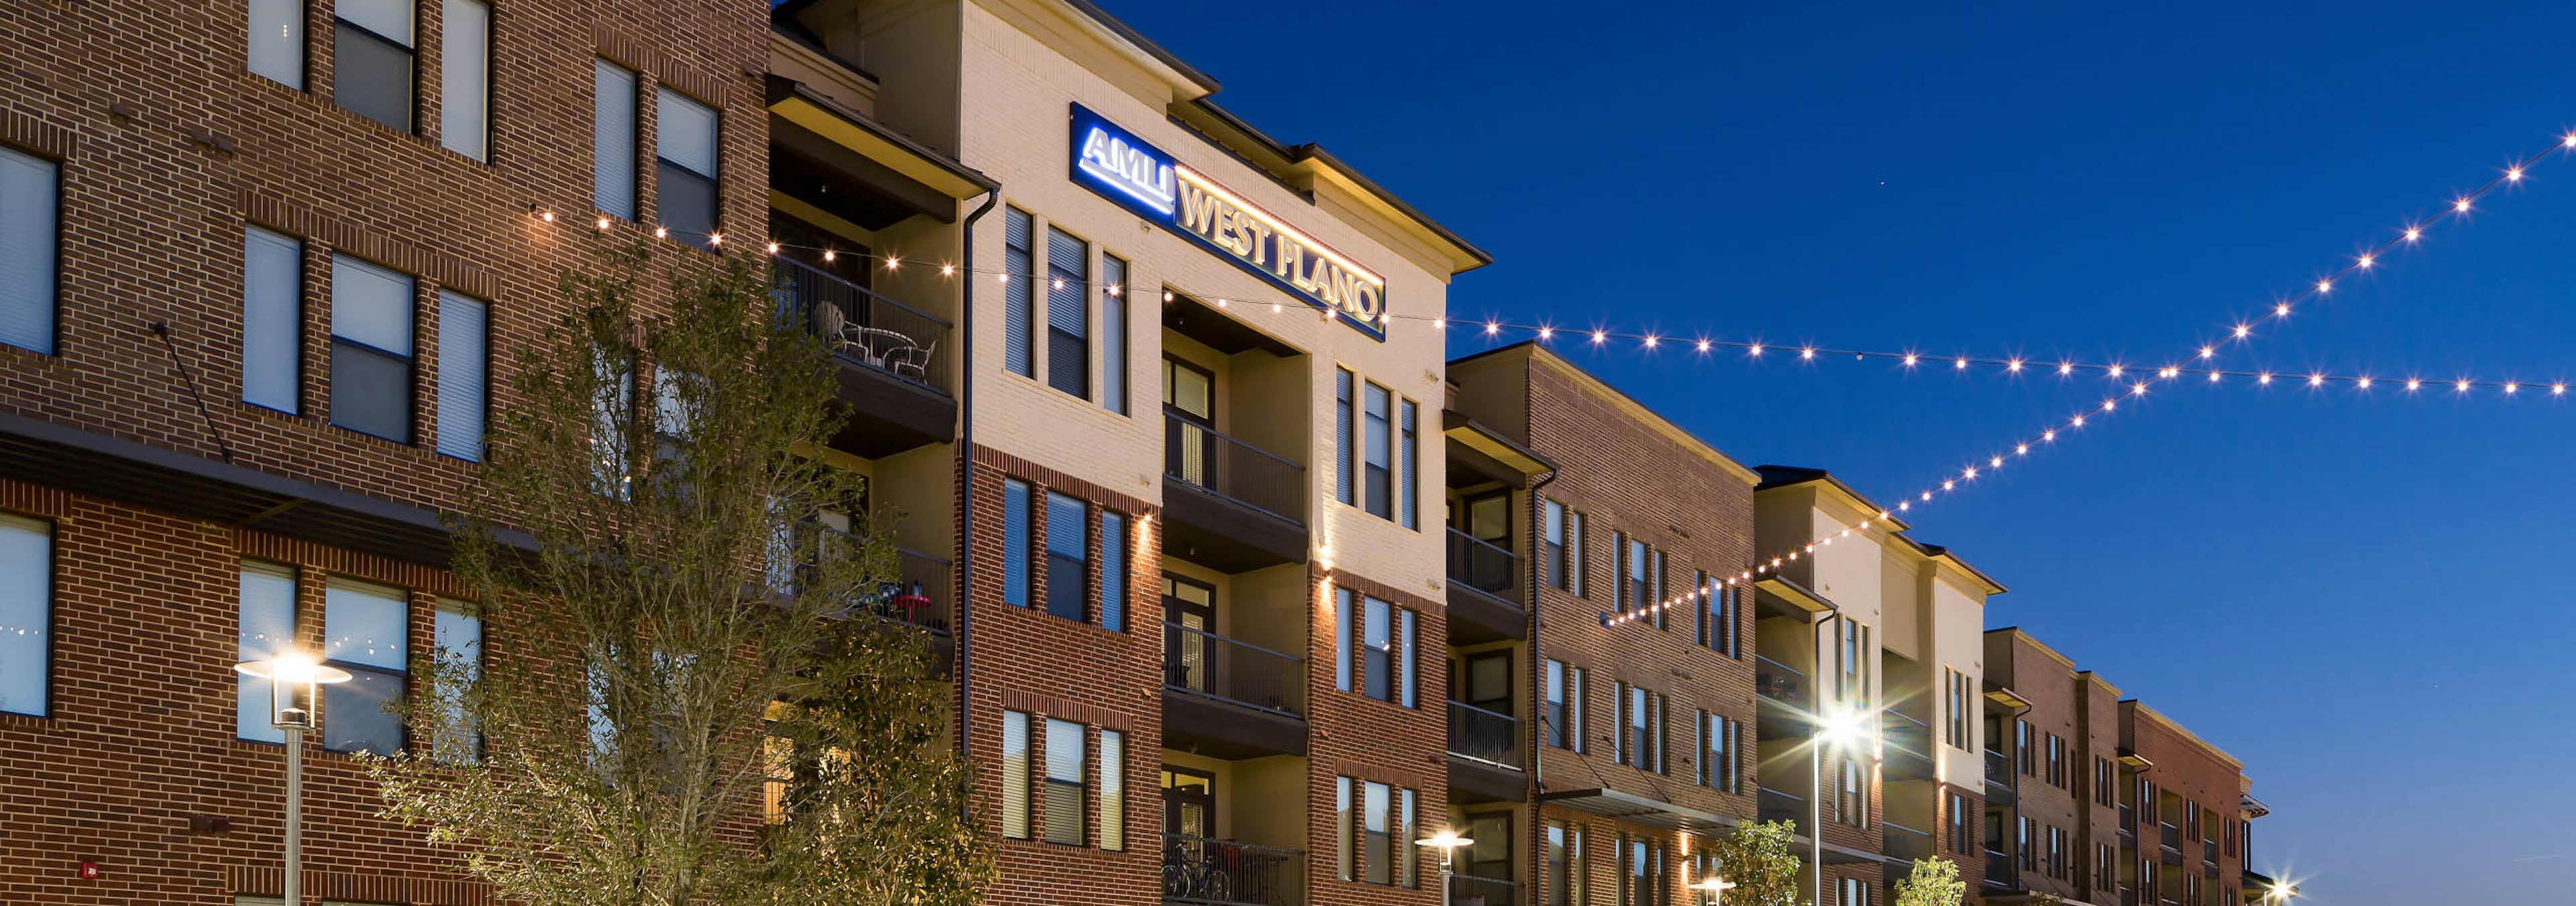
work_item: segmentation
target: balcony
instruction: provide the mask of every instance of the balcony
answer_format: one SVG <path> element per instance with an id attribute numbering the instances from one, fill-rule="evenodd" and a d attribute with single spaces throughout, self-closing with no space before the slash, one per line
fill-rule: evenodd
<path id="1" fill-rule="evenodd" d="M 850 409 L 849 420 L 831 446 L 867 458 L 883 457 L 933 443 L 954 441 L 958 406 L 949 386 L 949 322 L 797 261 L 773 256 L 773 277 L 778 304 L 797 314 L 830 348 L 838 366 L 839 398 Z"/>
<path id="2" fill-rule="evenodd" d="M 1305 467 L 1285 457 L 1254 447 L 1176 413 L 1166 412 L 1166 552 L 1230 573 L 1304 561 L 1309 538 L 1305 525 Z"/>
<path id="3" fill-rule="evenodd" d="M 1809 721 L 1803 709 L 1805 678 L 1804 673 L 1759 654 L 1754 657 L 1756 674 L 1756 690 L 1760 706 L 1766 710 L 1757 721 L 1757 739 L 1804 738 Z"/>
<path id="4" fill-rule="evenodd" d="M 1449 780 L 1452 802 L 1526 801 L 1528 789 L 1523 759 L 1523 725 L 1519 718 L 1456 701 L 1448 701 L 1448 724 Z"/>
<path id="5" fill-rule="evenodd" d="M 1448 906 L 1517 906 L 1519 902 L 1520 884 L 1511 880 L 1454 873 L 1449 880 Z M 1437 873 L 1428 873 L 1435 879 Z M 1427 879 L 1425 883 L 1438 883 Z"/>
<path id="6" fill-rule="evenodd" d="M 1882 835 L 1882 853 L 1890 858 L 1908 861 L 1930 858 L 1936 851 L 1932 834 L 1899 824 L 1882 820 L 1880 824 Z"/>
<path id="7" fill-rule="evenodd" d="M 1479 644 L 1528 636 L 1524 561 L 1511 551 L 1453 528 L 1447 530 L 1447 595 L 1453 644 Z"/>
<path id="8" fill-rule="evenodd" d="M 2005 753 L 1989 749 L 1984 752 L 1984 771 L 1986 786 L 1986 801 L 1990 804 L 2008 807 L 2017 803 L 2017 791 L 2012 757 Z"/>
<path id="9" fill-rule="evenodd" d="M 2019 889 L 2019 876 L 2010 856 L 1989 846 L 1984 852 L 1985 869 L 1983 886 L 1991 890 L 2006 891 Z"/>
<path id="10" fill-rule="evenodd" d="M 2159 823 L 2160 843 L 2159 850 L 2161 864 L 2179 866 L 2183 864 L 2180 848 L 2179 827 L 2171 823 Z"/>
<path id="11" fill-rule="evenodd" d="M 1805 798 L 1783 791 L 1767 787 L 1759 787 L 1757 797 L 1759 820 L 1764 822 L 1787 821 L 1797 824 L 1802 828 L 1812 816 Z"/>
<path id="12" fill-rule="evenodd" d="M 1210 906 L 1302 906 L 1305 902 L 1304 851 L 1166 832 L 1164 836 L 1163 888 L 1166 903 L 1206 904 Z"/>
<path id="13" fill-rule="evenodd" d="M 1931 732 L 1927 723 L 1895 710 L 1882 711 L 1882 736 L 1887 773 L 1892 780 L 1929 780 L 1935 775 L 1935 763 L 1932 755 Z"/>
<path id="14" fill-rule="evenodd" d="M 1303 658 L 1168 622 L 1164 626 L 1164 734 L 1167 747 L 1228 759 L 1306 753 L 1305 672 Z"/>

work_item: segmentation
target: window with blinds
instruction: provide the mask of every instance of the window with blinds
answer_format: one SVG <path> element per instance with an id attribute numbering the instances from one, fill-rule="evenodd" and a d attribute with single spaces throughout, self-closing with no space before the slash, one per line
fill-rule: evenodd
<path id="1" fill-rule="evenodd" d="M 629 221 L 635 219 L 637 195 L 638 90 L 637 73 L 605 59 L 594 60 L 594 205 L 599 212 Z"/>
<path id="2" fill-rule="evenodd" d="M 398 443 L 410 443 L 412 423 L 413 337 L 414 278 L 353 257 L 334 255 L 331 309 L 332 332 L 330 424 Z"/>
<path id="3" fill-rule="evenodd" d="M 242 401 L 292 415 L 299 412 L 302 284 L 300 240 L 256 227 L 245 229 L 244 260 L 242 363 Z"/>
<path id="4" fill-rule="evenodd" d="M 440 293 L 437 398 L 437 448 L 440 453 L 469 461 L 481 462 L 484 452 L 488 373 L 488 306 L 480 300 L 445 290 Z"/>
<path id="5" fill-rule="evenodd" d="M 1051 387 L 1077 397 L 1089 398 L 1089 364 L 1088 247 L 1084 241 L 1050 225 L 1047 249 L 1047 382 Z"/>
<path id="6" fill-rule="evenodd" d="M 0 147 L 0 343 L 46 354 L 54 352 L 57 311 L 57 246 L 59 231 L 59 164 L 5 147 Z"/>

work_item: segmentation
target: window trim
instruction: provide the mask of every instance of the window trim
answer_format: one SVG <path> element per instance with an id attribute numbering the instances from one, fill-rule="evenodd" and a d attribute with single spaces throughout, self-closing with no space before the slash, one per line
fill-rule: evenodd
<path id="1" fill-rule="evenodd" d="M 0 339 L 0 345 L 50 357 L 59 355 L 62 337 L 63 272 L 66 258 L 63 237 L 65 221 L 64 206 L 64 160 L 29 148 L 0 143 L 0 158 L 15 156 L 44 168 L 49 178 L 51 192 L 47 198 L 50 228 L 36 231 L 48 245 L 46 283 L 43 303 L 45 323 L 41 348 L 21 346 Z M 0 210 L 0 216 L 7 216 L 6 210 Z"/>
<path id="2" fill-rule="evenodd" d="M 35 583 L 37 595 L 36 605 L 42 614 L 43 626 L 37 630 L 42 636 L 36 673 L 39 693 L 35 712 L 0 708 L 0 714 L 50 720 L 53 716 L 57 692 L 52 671 L 58 652 L 60 618 L 56 607 L 61 585 L 60 528 L 58 520 L 0 510 L 0 529 L 33 535 L 44 559 L 43 568 Z"/>

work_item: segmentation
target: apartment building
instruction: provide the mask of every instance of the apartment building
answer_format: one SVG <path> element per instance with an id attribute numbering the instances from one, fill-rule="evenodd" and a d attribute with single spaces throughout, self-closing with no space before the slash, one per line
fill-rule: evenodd
<path id="1" fill-rule="evenodd" d="M 2246 884 L 2245 854 L 2250 821 L 2266 811 L 2250 797 L 2241 762 L 2145 704 L 2132 699 L 2120 702 L 2118 742 L 2125 796 L 2120 804 L 2123 828 L 2134 824 L 2134 834 L 2123 837 L 2124 877 L 2131 880 L 2137 902 L 2201 906 L 2240 903 Z"/>
<path id="2" fill-rule="evenodd" d="M 1661 904 L 1692 901 L 1685 887 L 1706 875 L 1698 842 L 1754 817 L 1755 790 L 1752 621 L 1741 586 L 1724 582 L 1751 562 L 1754 472 L 1541 345 L 1522 342 L 1449 362 L 1454 401 L 1448 410 L 1450 569 L 1451 751 L 1452 822 L 1478 842 L 1451 897 L 1461 904 Z"/>
<path id="3" fill-rule="evenodd" d="M 1994 741 L 1985 754 L 1991 790 L 1982 824 L 1987 867 L 1982 879 L 1989 897 L 2046 893 L 2069 903 L 2119 904 L 2122 839 L 2118 836 L 2120 690 L 2018 628 L 2000 628 L 1984 633 L 1987 738 Z"/>
<path id="4" fill-rule="evenodd" d="M 1907 537 L 1908 524 L 1821 469 L 1763 465 L 1755 499 L 1757 549 L 1777 563 L 1755 583 L 1762 712 L 1759 721 L 1762 819 L 1795 821 L 1804 835 L 1810 884 L 1821 869 L 1825 902 L 1848 906 L 1893 901 L 1893 886 L 1921 859 L 1940 858 L 1955 862 L 1972 887 L 1982 878 L 1970 831 L 1989 791 L 1979 782 L 1984 651 L 1979 639 L 1987 598 L 2007 590 L 1949 550 Z M 1856 731 L 1841 740 L 1819 739 L 1819 728 L 1841 724 Z"/>

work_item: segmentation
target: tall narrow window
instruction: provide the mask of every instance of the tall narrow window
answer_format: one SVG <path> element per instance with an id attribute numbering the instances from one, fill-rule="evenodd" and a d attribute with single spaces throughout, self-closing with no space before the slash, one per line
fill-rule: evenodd
<path id="1" fill-rule="evenodd" d="M 1567 512 L 1564 505 L 1552 499 L 1542 503 L 1541 554 L 1546 582 L 1551 587 L 1570 590 L 1570 572 L 1568 563 Z"/>
<path id="2" fill-rule="evenodd" d="M 408 601 L 402 590 L 334 577 L 326 587 L 323 660 L 352 674 L 352 680 L 324 687 L 322 724 L 325 747 L 334 751 L 367 752 L 389 756 L 402 750 L 404 736 L 400 719 L 385 708 L 404 696 L 407 674 Z"/>
<path id="3" fill-rule="evenodd" d="M 1569 742 L 1573 737 L 1569 728 L 1568 665 L 1554 659 L 1545 659 L 1542 676 L 1542 738 L 1547 745 L 1561 749 L 1572 748 Z"/>
<path id="4" fill-rule="evenodd" d="M 1625 609 L 1632 608 L 1640 609 L 1651 608 L 1657 601 L 1651 579 L 1654 560 L 1646 543 L 1633 535 L 1628 537 L 1624 560 L 1628 585 L 1625 595 Z"/>
<path id="5" fill-rule="evenodd" d="M 237 662 L 266 660 L 293 649 L 297 578 L 292 567 L 244 561 L 239 571 Z M 237 678 L 237 738 L 282 743 L 284 735 L 273 723 L 278 704 L 272 700 L 270 681 L 245 675 Z"/>
<path id="6" fill-rule="evenodd" d="M 1394 677 L 1395 644 L 1392 614 L 1394 608 L 1386 602 L 1372 597 L 1365 597 L 1362 648 L 1365 682 L 1362 692 L 1370 697 L 1391 701 L 1394 697 L 1393 681 Z"/>
<path id="7" fill-rule="evenodd" d="M 1085 801 L 1087 796 L 1085 772 L 1087 766 L 1085 728 L 1082 724 L 1050 718 L 1045 723 L 1045 793 L 1042 805 L 1044 839 L 1052 843 L 1082 845 L 1085 841 L 1086 824 Z"/>
<path id="8" fill-rule="evenodd" d="M 1129 375 L 1127 285 L 1128 263 L 1119 257 L 1103 254 L 1102 344 L 1103 374 L 1102 403 L 1107 410 L 1121 414 L 1129 413 Z"/>
<path id="9" fill-rule="evenodd" d="M 1353 780 L 1348 777 L 1335 777 L 1337 879 L 1346 881 L 1357 880 L 1356 824 L 1353 809 Z"/>
<path id="10" fill-rule="evenodd" d="M 1047 328 L 1048 384 L 1056 389 L 1077 397 L 1089 398 L 1089 351 L 1088 248 L 1084 241 L 1050 225 L 1048 233 L 1047 266 L 1049 281 L 1047 293 Z"/>
<path id="11" fill-rule="evenodd" d="M 59 164 L 0 146 L 0 343 L 51 355 L 56 334 Z"/>
<path id="12" fill-rule="evenodd" d="M 1343 504 L 1354 504 L 1357 483 L 1354 479 L 1356 452 L 1354 448 L 1354 376 L 1347 369 L 1336 369 L 1336 488 L 1336 499 Z"/>
<path id="13" fill-rule="evenodd" d="M 638 81 L 636 72 L 605 59 L 594 59 L 594 206 L 602 213 L 630 221 L 637 216 Z"/>
<path id="14" fill-rule="evenodd" d="M 1353 662 L 1356 650 L 1354 628 L 1359 616 L 1354 613 L 1355 597 L 1348 589 L 1336 587 L 1335 592 L 1335 669 L 1336 689 L 1343 691 L 1353 690 Z"/>
<path id="15" fill-rule="evenodd" d="M 1841 760 L 1838 770 L 1839 778 L 1836 803 L 1836 820 L 1856 827 L 1865 827 L 1867 823 L 1866 783 L 1864 770 L 1856 760 L 1846 758 Z"/>
<path id="16" fill-rule="evenodd" d="M 247 0 L 247 68 L 252 73 L 298 90 L 305 88 L 305 50 L 304 31 L 305 3 L 300 0 Z"/>
<path id="17" fill-rule="evenodd" d="M 1098 796 L 1100 848 L 1106 850 L 1124 850 L 1123 753 L 1123 732 L 1104 729 L 1100 731 Z"/>
<path id="18" fill-rule="evenodd" d="M 334 0 L 333 99 L 340 106 L 406 134 L 413 130 L 415 71 L 415 0 Z"/>
<path id="19" fill-rule="evenodd" d="M 400 443 L 411 442 L 412 411 L 414 279 L 342 254 L 333 257 L 330 421 L 334 425 Z"/>
<path id="20" fill-rule="evenodd" d="M 704 247 L 713 248 L 712 236 L 717 232 L 720 114 L 713 108 L 666 87 L 657 88 L 656 180 L 656 219 L 678 239 Z"/>
<path id="21" fill-rule="evenodd" d="M 1562 822 L 1550 820 L 1545 823 L 1543 834 L 1543 873 L 1542 883 L 1545 891 L 1544 906 L 1575 906 L 1570 891 L 1572 884 L 1572 855 L 1570 851 L 1569 828 Z"/>
<path id="22" fill-rule="evenodd" d="M 1127 580 L 1129 539 L 1125 514 L 1103 509 L 1100 516 L 1101 550 L 1099 597 L 1096 609 L 1101 627 L 1113 632 L 1124 632 L 1124 608 L 1128 591 Z"/>
<path id="23" fill-rule="evenodd" d="M 301 243 L 296 239 L 256 227 L 245 229 L 242 361 L 242 397 L 245 402 L 290 414 L 298 412 L 301 338 Z"/>
<path id="24" fill-rule="evenodd" d="M 1089 575 L 1088 548 L 1089 533 L 1085 505 L 1081 500 L 1051 491 L 1046 494 L 1047 606 L 1049 614 L 1076 622 L 1084 620 Z"/>
<path id="25" fill-rule="evenodd" d="M 1004 549 L 1003 554 L 1003 599 L 1006 604 L 1024 607 L 1031 606 L 1031 574 L 1032 548 L 1035 536 L 1032 527 L 1032 489 L 1027 483 L 1013 479 L 1004 479 L 1003 486 Z"/>
<path id="26" fill-rule="evenodd" d="M 52 577 L 52 529 L 50 523 L 0 513 L 0 713 L 42 716 L 49 714 Z"/>
<path id="27" fill-rule="evenodd" d="M 1400 476 L 1397 485 L 1398 500 L 1395 507 L 1400 525 L 1407 528 L 1418 528 L 1417 480 L 1418 474 L 1417 405 L 1413 400 L 1406 399 L 1401 401 L 1399 412 L 1400 447 L 1399 452 Z"/>
<path id="28" fill-rule="evenodd" d="M 1007 208 L 1006 213 L 1005 276 L 1006 369 L 1012 373 L 1034 378 L 1033 298 L 1032 287 L 1039 278 L 1033 271 L 1034 261 L 1032 239 L 1033 223 L 1030 215 L 1016 208 Z"/>
<path id="29" fill-rule="evenodd" d="M 1421 839 L 1418 831 L 1416 791 L 1409 788 L 1398 788 L 1396 792 L 1396 846 L 1400 852 L 1396 883 L 1405 887 L 1418 887 L 1418 859 L 1421 847 L 1405 844 Z"/>
<path id="30" fill-rule="evenodd" d="M 439 674 L 448 691 L 459 696 L 480 680 L 483 660 L 483 625 L 470 604 L 440 597 L 437 601 L 433 629 Z M 448 764 L 469 764 L 480 760 L 482 739 L 460 696 L 442 699 L 439 731 L 431 743 L 434 757 Z"/>
<path id="31" fill-rule="evenodd" d="M 1571 591 L 1578 596 L 1588 596 L 1588 542 L 1586 532 L 1586 520 L 1584 514 L 1578 511 L 1567 511 L 1568 541 L 1570 567 Z"/>
<path id="32" fill-rule="evenodd" d="M 1347 590 L 1338 590 L 1340 604 L 1346 611 L 1355 596 L 1360 612 L 1356 649 L 1348 644 L 1350 627 L 1346 624 L 1336 626 L 1343 642 L 1341 658 L 1345 667 L 1336 674 L 1346 690 L 1351 679 L 1343 673 L 1356 674 L 1361 694 L 1410 707 L 1415 706 L 1416 614 L 1373 597 L 1348 595 Z M 1359 665 L 1356 670 L 1346 667 L 1351 658 L 1358 658 Z"/>
<path id="33" fill-rule="evenodd" d="M 490 92 L 490 6 L 482 0 L 443 0 L 441 35 L 441 146 L 478 161 L 488 159 L 488 119 Z"/>
<path id="34" fill-rule="evenodd" d="M 1028 839 L 1031 835 L 1030 797 L 1032 778 L 1028 735 L 1029 731 L 1029 715 L 1024 712 L 1005 710 L 1002 722 L 1002 778 L 1000 786 L 1002 835 L 1014 839 Z"/>
<path id="35" fill-rule="evenodd" d="M 1392 518 L 1392 461 L 1390 427 L 1390 395 L 1387 389 L 1373 382 L 1366 382 L 1364 391 L 1365 443 L 1363 477 L 1365 510 L 1382 518 Z"/>
<path id="36" fill-rule="evenodd" d="M 1392 787 L 1382 783 L 1364 782 L 1362 786 L 1362 853 L 1363 881 L 1384 885 L 1395 882 L 1394 862 L 1395 848 L 1400 845 L 1410 848 L 1410 841 L 1396 842 L 1392 825 Z"/>
<path id="37" fill-rule="evenodd" d="M 440 300 L 437 408 L 437 449 L 444 454 L 469 461 L 481 462 L 484 451 L 488 369 L 488 310 L 485 302 L 442 289 Z"/>

